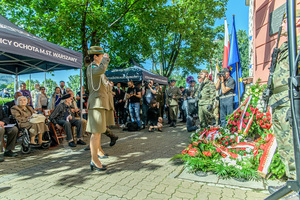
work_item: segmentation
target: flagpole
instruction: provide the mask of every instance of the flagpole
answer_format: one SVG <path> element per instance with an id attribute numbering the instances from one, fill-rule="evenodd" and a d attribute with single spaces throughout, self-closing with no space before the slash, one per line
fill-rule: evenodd
<path id="1" fill-rule="evenodd" d="M 241 102 L 240 97 L 240 92 L 239 79 L 239 74 L 238 67 L 238 63 L 237 61 L 236 65 L 237 79 L 238 84 L 237 82 L 238 90 L 238 94 L 239 104 L 239 106 Z"/>

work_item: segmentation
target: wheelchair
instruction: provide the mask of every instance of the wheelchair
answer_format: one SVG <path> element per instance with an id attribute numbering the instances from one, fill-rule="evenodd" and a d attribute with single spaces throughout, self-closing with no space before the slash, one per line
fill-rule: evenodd
<path id="1" fill-rule="evenodd" d="M 16 142 L 21 145 L 21 152 L 24 154 L 28 154 L 31 152 L 32 148 L 36 148 L 30 145 L 30 135 L 29 131 L 25 128 L 20 128 L 20 127 L 17 121 L 14 117 L 10 115 L 9 117 L 10 121 L 11 124 L 15 124 L 19 131 L 19 133 Z M 49 148 L 51 144 L 51 140 L 49 132 L 48 131 L 43 134 L 43 140 L 48 141 L 50 142 L 44 143 L 41 146 L 37 147 L 37 148 L 41 147 L 43 149 L 47 149 Z M 8 106 L 3 105 L 5 106 L 3 106 L 4 113 L 8 116 Z M 37 144 L 38 142 L 38 140 L 36 136 L 35 141 Z"/>

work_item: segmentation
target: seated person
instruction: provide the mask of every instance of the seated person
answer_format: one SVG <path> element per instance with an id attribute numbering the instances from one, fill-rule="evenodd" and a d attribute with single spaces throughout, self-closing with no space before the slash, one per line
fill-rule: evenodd
<path id="1" fill-rule="evenodd" d="M 9 118 L 11 115 L 11 109 L 15 104 L 16 106 L 16 104 L 18 97 L 22 96 L 22 93 L 20 92 L 15 92 L 14 96 L 14 100 L 11 101 L 4 104 L 5 107 L 6 105 L 7 109 L 7 113 L 6 113 L 8 116 Z"/>
<path id="2" fill-rule="evenodd" d="M 149 107 L 151 108 L 149 108 L 147 113 L 148 121 L 150 122 L 150 126 L 158 126 L 157 125 L 159 114 L 159 103 L 157 103 L 155 99 L 152 99 L 150 102 Z M 152 128 L 150 131 L 150 127 L 149 128 L 149 132 L 152 131 Z"/>
<path id="3" fill-rule="evenodd" d="M 4 134 L 7 134 L 7 139 L 6 146 L 4 154 L 0 156 L 0 162 L 3 162 L 4 160 L 3 155 L 6 156 L 9 157 L 14 157 L 18 154 L 11 151 L 15 148 L 16 139 L 18 134 L 18 128 L 15 126 L 7 128 L 4 127 L 4 125 L 6 125 L 10 123 L 9 118 L 8 118 L 3 110 L 2 106 L 0 106 L 0 148 L 2 151 L 3 145 L 3 140 Z"/>
<path id="4" fill-rule="evenodd" d="M 17 100 L 17 104 L 11 108 L 11 111 L 12 115 L 17 121 L 20 128 L 24 128 L 28 130 L 30 134 L 30 144 L 33 145 L 37 146 L 43 144 L 41 143 L 46 143 L 49 141 L 43 141 L 42 139 L 44 132 L 49 131 L 48 127 L 46 126 L 44 122 L 36 123 L 32 123 L 29 121 L 32 116 L 34 113 L 34 111 L 32 107 L 28 105 L 27 98 L 23 96 L 20 96 Z M 35 138 L 37 134 L 38 136 L 38 145 L 35 141 Z"/>
<path id="5" fill-rule="evenodd" d="M 149 130 L 151 133 L 153 129 L 157 129 L 158 131 L 162 132 L 162 128 L 163 126 L 162 121 L 163 123 L 163 119 L 164 118 L 160 117 L 159 116 L 158 121 L 156 126 L 151 126 L 150 124 L 149 129 Z"/>
<path id="6" fill-rule="evenodd" d="M 74 114 L 76 119 L 80 119 L 80 109 L 78 109 L 77 104 L 74 97 L 75 97 L 73 92 L 71 89 L 68 93 L 71 95 L 72 101 L 70 106 L 71 108 L 71 112 Z M 83 118 L 82 120 L 83 124 L 83 133 L 84 135 L 86 131 L 87 121 L 87 120 Z M 84 117 L 84 114 L 83 115 Z"/>
<path id="7" fill-rule="evenodd" d="M 79 119 L 75 119 L 75 117 L 71 110 L 71 108 L 72 98 L 70 94 L 66 94 L 60 99 L 65 101 L 63 102 L 56 106 L 56 107 L 49 117 L 51 122 L 58 128 L 63 127 L 67 135 L 67 140 L 69 144 L 70 147 L 76 147 L 76 145 L 73 139 L 72 129 L 72 125 L 77 127 L 77 144 L 79 145 L 83 145 L 87 144 L 82 140 L 82 134 L 83 122 Z"/>
<path id="8" fill-rule="evenodd" d="M 185 101 L 184 101 L 182 106 L 182 110 L 184 110 L 187 115 L 186 119 L 187 131 L 190 132 L 197 130 L 199 128 L 196 125 L 196 121 L 193 116 L 197 114 L 197 110 L 196 105 L 197 103 L 195 99 L 193 98 L 192 97 L 193 92 L 189 90 L 188 89 L 186 93 L 187 97 Z"/>

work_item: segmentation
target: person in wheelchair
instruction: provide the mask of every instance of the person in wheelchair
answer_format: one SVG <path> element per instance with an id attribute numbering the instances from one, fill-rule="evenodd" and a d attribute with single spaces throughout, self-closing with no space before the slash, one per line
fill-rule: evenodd
<path id="1" fill-rule="evenodd" d="M 2 149 L 3 144 L 3 140 L 4 134 L 7 134 L 7 138 L 5 151 L 3 155 L 0 155 L 0 162 L 2 162 L 4 161 L 4 157 L 13 157 L 17 156 L 17 153 L 15 153 L 12 151 L 15 147 L 16 140 L 18 133 L 18 128 L 15 126 L 5 128 L 4 126 L 11 123 L 10 122 L 9 118 L 6 115 L 1 105 L 0 108 L 0 148 Z"/>
<path id="2" fill-rule="evenodd" d="M 34 111 L 32 107 L 27 105 L 28 104 L 27 99 L 25 96 L 19 96 L 17 100 L 17 104 L 11 108 L 11 112 L 13 117 L 17 120 L 19 128 L 24 128 L 28 130 L 30 135 L 30 145 L 35 146 L 39 146 L 43 144 L 44 143 L 48 143 L 48 141 L 43 141 L 43 134 L 49 130 L 45 123 L 45 122 L 34 123 L 30 122 L 30 118 L 31 120 L 33 113 L 34 115 Z M 36 136 L 38 136 L 38 142 L 37 144 L 35 140 Z"/>
<path id="3" fill-rule="evenodd" d="M 187 115 L 186 126 L 187 124 L 187 131 L 190 132 L 197 130 L 199 128 L 196 126 L 196 122 L 195 117 L 197 114 L 197 101 L 192 97 L 193 93 L 193 92 L 189 90 L 188 89 L 186 93 L 187 97 L 186 99 L 183 103 L 182 108 L 185 112 Z"/>
<path id="4" fill-rule="evenodd" d="M 74 113 L 71 110 L 72 97 L 71 94 L 66 94 L 60 99 L 64 101 L 58 105 L 50 115 L 49 117 L 51 122 L 58 128 L 59 128 L 63 127 L 66 133 L 68 142 L 70 147 L 76 147 L 76 145 L 73 139 L 72 128 L 72 126 L 76 126 L 77 130 L 77 144 L 80 145 L 86 145 L 86 143 L 82 140 L 83 126 L 83 122 L 79 119 L 75 119 Z"/>

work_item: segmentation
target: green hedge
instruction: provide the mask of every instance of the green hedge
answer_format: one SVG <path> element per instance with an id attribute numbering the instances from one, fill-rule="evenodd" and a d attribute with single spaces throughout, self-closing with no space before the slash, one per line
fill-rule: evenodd
<path id="1" fill-rule="evenodd" d="M 6 103 L 7 102 L 9 102 L 13 100 L 13 98 L 0 98 L 0 105 L 2 105 Z"/>

